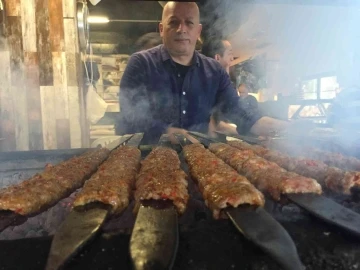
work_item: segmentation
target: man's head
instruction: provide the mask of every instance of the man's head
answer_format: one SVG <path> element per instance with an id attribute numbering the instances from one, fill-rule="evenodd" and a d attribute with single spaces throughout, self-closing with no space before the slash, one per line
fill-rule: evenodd
<path id="1" fill-rule="evenodd" d="M 233 59 L 233 56 L 232 47 L 229 41 L 225 40 L 215 39 L 216 40 L 209 39 L 209 41 L 204 44 L 202 49 L 202 53 L 207 56 L 213 58 L 219 62 L 223 68 L 228 70 L 230 66 Z"/>
<path id="2" fill-rule="evenodd" d="M 138 39 L 135 44 L 135 51 L 137 51 L 146 50 L 162 44 L 162 40 L 159 33 L 157 32 L 151 32 L 146 34 L 145 34 Z"/>
<path id="3" fill-rule="evenodd" d="M 200 37 L 202 26 L 200 23 L 200 16 L 197 4 L 193 2 L 168 2 L 164 7 L 162 17 L 162 22 L 159 24 L 160 32 L 164 45 L 172 56 L 176 57 L 183 56 L 192 56 L 195 50 L 196 41 Z"/>
<path id="4" fill-rule="evenodd" d="M 248 96 L 248 88 L 246 84 L 245 83 L 241 83 L 238 88 L 238 95 L 242 98 L 244 98 Z"/>

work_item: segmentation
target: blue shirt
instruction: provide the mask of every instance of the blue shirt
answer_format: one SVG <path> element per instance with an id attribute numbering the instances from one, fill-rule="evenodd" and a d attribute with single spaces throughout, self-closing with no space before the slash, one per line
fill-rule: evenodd
<path id="1" fill-rule="evenodd" d="M 335 98 L 332 105 L 329 109 L 328 123 L 334 125 L 340 125 L 344 128 L 349 128 L 353 130 L 355 129 L 359 130 L 360 118 L 360 88 L 357 86 L 351 86 L 342 90 Z"/>
<path id="2" fill-rule="evenodd" d="M 123 75 L 120 85 L 120 102 L 121 118 L 119 126 L 120 133 L 146 132 L 159 137 L 169 126 L 207 133 L 211 113 L 216 107 L 226 114 L 228 118 L 238 126 L 238 132 L 243 133 L 248 132 L 252 125 L 261 117 L 258 111 L 247 113 L 239 104 L 239 98 L 231 83 L 229 76 L 223 68 L 215 60 L 195 52 L 192 63 L 183 79 L 181 73 L 162 44 L 154 48 L 136 53 L 131 56 Z"/>

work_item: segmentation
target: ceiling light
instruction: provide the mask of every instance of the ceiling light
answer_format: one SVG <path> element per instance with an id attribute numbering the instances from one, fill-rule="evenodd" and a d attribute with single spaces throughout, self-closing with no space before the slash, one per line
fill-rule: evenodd
<path id="1" fill-rule="evenodd" d="M 106 17 L 94 16 L 90 16 L 88 19 L 88 23 L 98 24 L 105 23 L 109 23 L 110 20 Z"/>

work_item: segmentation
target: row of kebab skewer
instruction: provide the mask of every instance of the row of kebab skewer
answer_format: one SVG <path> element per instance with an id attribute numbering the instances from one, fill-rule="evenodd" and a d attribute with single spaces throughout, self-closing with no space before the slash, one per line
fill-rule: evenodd
<path id="1" fill-rule="evenodd" d="M 189 198 L 187 174 L 183 171 L 177 152 L 171 148 L 158 146 L 151 151 L 144 160 L 141 160 L 141 152 L 137 146 L 122 145 L 111 151 L 105 148 L 94 149 L 56 165 L 48 165 L 42 172 L 23 182 L 0 190 L 0 210 L 25 217 L 34 215 L 47 209 L 79 188 L 84 187 L 77 193 L 73 206 L 74 210 L 93 203 L 100 203 L 106 206 L 111 216 L 120 215 L 128 206 L 133 197 L 135 201 L 135 214 L 143 202 L 151 200 L 171 202 L 179 215 L 184 213 Z M 226 217 L 225 210 L 246 205 L 262 208 L 266 200 L 263 193 L 269 195 L 274 201 L 279 201 L 288 194 L 321 194 L 323 188 L 350 195 L 352 189 L 360 186 L 360 160 L 353 158 L 307 148 L 306 154 L 319 160 L 305 158 L 293 157 L 282 152 L 257 145 L 251 145 L 241 141 L 231 141 L 227 143 L 211 143 L 207 149 L 201 144 L 191 144 L 183 146 L 183 152 L 191 178 L 196 182 L 206 204 L 215 219 Z"/>

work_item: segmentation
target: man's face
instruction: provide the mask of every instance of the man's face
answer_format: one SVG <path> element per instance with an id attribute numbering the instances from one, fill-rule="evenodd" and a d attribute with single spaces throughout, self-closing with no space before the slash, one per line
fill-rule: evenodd
<path id="1" fill-rule="evenodd" d="M 230 67 L 231 63 L 233 60 L 233 54 L 232 47 L 229 41 L 225 40 L 223 41 L 222 41 L 225 48 L 225 50 L 223 56 L 219 55 L 216 55 L 216 60 L 220 63 L 222 67 L 226 69 Z"/>
<path id="2" fill-rule="evenodd" d="M 238 89 L 238 93 L 241 98 L 244 98 L 248 96 L 248 91 L 247 87 L 243 84 L 241 85 L 240 85 Z"/>
<path id="3" fill-rule="evenodd" d="M 188 3 L 170 2 L 165 7 L 162 21 L 159 26 L 161 35 L 165 46 L 169 50 L 170 55 L 175 56 L 188 56 L 193 55 L 197 39 L 200 37 L 202 27 L 199 23 L 199 12 L 195 3 Z"/>

